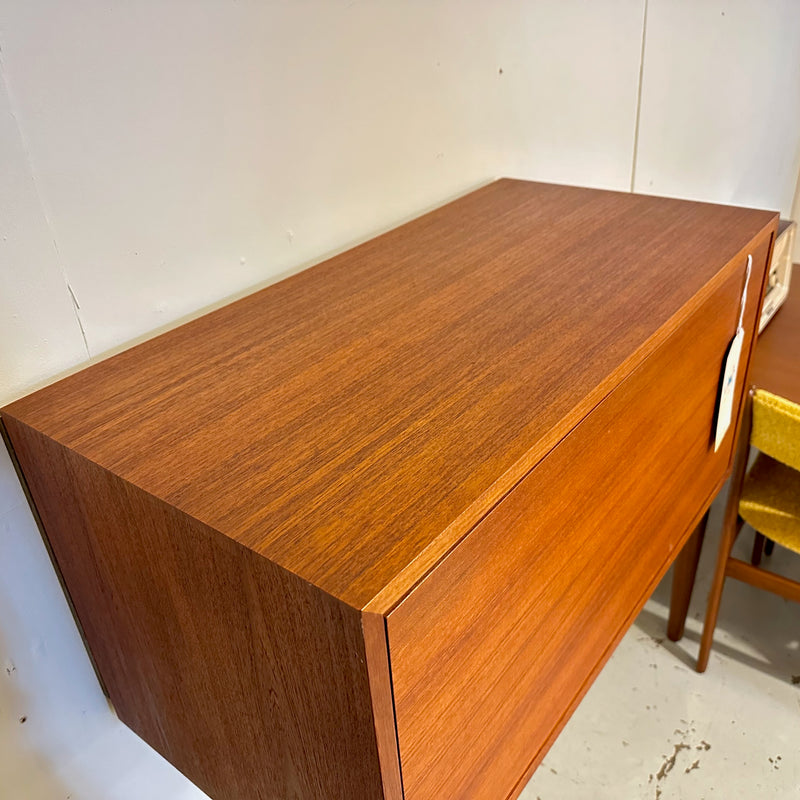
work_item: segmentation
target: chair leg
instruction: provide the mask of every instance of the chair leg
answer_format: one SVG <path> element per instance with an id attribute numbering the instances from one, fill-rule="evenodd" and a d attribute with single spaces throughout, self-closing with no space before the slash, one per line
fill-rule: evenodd
<path id="1" fill-rule="evenodd" d="M 771 556 L 774 550 L 775 542 L 769 538 L 765 537 L 765 541 L 764 554 L 767 556 Z"/>
<path id="2" fill-rule="evenodd" d="M 724 585 L 727 563 L 733 544 L 741 526 L 738 510 L 740 496 L 745 476 L 750 449 L 750 436 L 752 421 L 752 389 L 744 398 L 745 407 L 743 413 L 741 425 L 735 446 L 736 450 L 722 525 L 722 532 L 716 566 L 709 595 L 696 669 L 700 674 L 706 670 L 718 614 L 722 592 Z"/>
<path id="3" fill-rule="evenodd" d="M 701 673 L 706 670 L 710 654 L 713 636 L 717 621 L 728 561 L 737 534 L 741 526 L 741 519 L 733 520 L 733 524 L 724 526 L 713 579 L 708 599 L 704 624 L 696 667 L 697 672 Z"/>
<path id="4" fill-rule="evenodd" d="M 709 512 L 707 510 L 687 541 L 674 563 L 669 618 L 667 628 L 667 637 L 673 641 L 679 641 L 683 635 L 700 555 L 705 534 Z"/>
<path id="5" fill-rule="evenodd" d="M 762 559 L 762 554 L 764 551 L 765 543 L 765 539 L 764 535 L 756 531 L 755 534 L 753 548 L 751 556 L 751 564 L 754 566 L 759 566 Z"/>

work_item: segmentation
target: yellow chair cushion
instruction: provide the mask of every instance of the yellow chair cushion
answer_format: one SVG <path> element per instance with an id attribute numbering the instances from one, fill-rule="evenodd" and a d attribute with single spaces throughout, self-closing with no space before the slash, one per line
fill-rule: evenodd
<path id="1" fill-rule="evenodd" d="M 800 406 L 786 399 L 758 389 L 753 398 L 751 444 L 768 455 L 800 471 Z"/>
<path id="2" fill-rule="evenodd" d="M 739 508 L 739 515 L 756 530 L 785 547 L 800 553 L 800 473 L 761 452 L 757 457 L 745 480 L 740 499 Z"/>

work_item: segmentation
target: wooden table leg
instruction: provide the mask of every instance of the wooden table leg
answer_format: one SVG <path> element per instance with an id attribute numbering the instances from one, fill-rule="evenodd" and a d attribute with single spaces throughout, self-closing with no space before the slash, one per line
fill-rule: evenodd
<path id="1" fill-rule="evenodd" d="M 704 538 L 709 513 L 707 510 L 700 522 L 687 541 L 674 563 L 669 619 L 667 629 L 668 638 L 674 641 L 678 641 L 682 638 L 698 564 Z"/>

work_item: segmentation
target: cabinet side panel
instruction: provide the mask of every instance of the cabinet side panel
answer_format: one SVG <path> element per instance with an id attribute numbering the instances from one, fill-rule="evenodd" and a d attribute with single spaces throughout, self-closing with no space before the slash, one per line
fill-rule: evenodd
<path id="1" fill-rule="evenodd" d="M 360 613 L 10 417 L 3 421 L 97 667 L 120 718 L 214 800 L 379 800 L 383 795 Z"/>

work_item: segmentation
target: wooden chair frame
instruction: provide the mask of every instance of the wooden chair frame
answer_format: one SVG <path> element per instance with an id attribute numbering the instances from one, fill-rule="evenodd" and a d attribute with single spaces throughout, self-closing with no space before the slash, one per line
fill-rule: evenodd
<path id="1" fill-rule="evenodd" d="M 701 673 L 706 670 L 718 616 L 725 579 L 731 577 L 800 603 L 800 583 L 788 579 L 763 569 L 759 565 L 767 537 L 757 532 L 750 564 L 731 555 L 732 548 L 744 522 L 737 512 L 751 449 L 750 438 L 752 423 L 752 400 L 754 392 L 752 387 L 745 398 L 745 406 L 722 524 L 722 532 L 714 574 L 708 600 L 704 625 L 696 668 Z M 670 612 L 667 633 L 671 641 L 677 641 L 682 637 L 706 526 L 707 513 L 675 562 Z M 772 543 L 768 542 L 768 555 Z"/>

